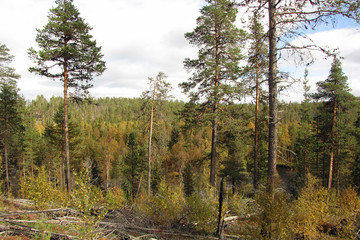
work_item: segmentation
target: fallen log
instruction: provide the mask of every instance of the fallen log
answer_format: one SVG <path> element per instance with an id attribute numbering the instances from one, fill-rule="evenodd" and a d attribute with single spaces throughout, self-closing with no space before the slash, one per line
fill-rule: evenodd
<path id="1" fill-rule="evenodd" d="M 51 235 L 51 238 L 54 239 L 61 239 L 70 240 L 77 239 L 76 237 L 70 236 L 65 234 L 55 233 L 47 231 L 41 231 L 31 227 L 24 225 L 20 224 L 10 220 L 3 219 L 0 221 L 5 222 L 11 224 L 6 226 L 1 225 L 1 227 L 0 229 L 3 229 L 3 231 L 11 231 L 17 234 L 23 234 L 23 235 L 32 237 L 36 235 L 37 234 L 42 234 Z M 11 226 L 11 225 L 15 225 L 16 226 Z"/>
<path id="2" fill-rule="evenodd" d="M 0 212 L 0 217 L 3 218 L 9 217 L 11 216 L 28 215 L 32 214 L 49 213 L 61 212 L 65 212 L 68 214 L 79 214 L 79 212 L 73 209 L 67 208 L 60 208 L 56 209 L 52 209 L 36 211 L 25 211 L 7 212 Z"/>

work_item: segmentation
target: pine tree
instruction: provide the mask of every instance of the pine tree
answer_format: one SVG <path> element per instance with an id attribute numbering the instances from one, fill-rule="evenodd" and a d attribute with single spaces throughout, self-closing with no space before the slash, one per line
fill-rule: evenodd
<path id="1" fill-rule="evenodd" d="M 204 6 L 201 10 L 201 15 L 197 20 L 197 26 L 193 32 L 186 33 L 185 36 L 192 45 L 199 46 L 198 59 L 185 59 L 184 64 L 186 69 L 194 71 L 192 77 L 186 82 L 180 84 L 185 93 L 189 94 L 191 103 L 202 103 L 202 113 L 207 113 L 212 125 L 210 182 L 214 187 L 216 172 L 216 149 L 219 108 L 221 101 L 225 102 L 232 101 L 235 94 L 237 94 L 239 86 L 237 80 L 240 72 L 239 61 L 243 58 L 240 52 L 240 46 L 243 32 L 236 28 L 234 24 L 237 14 L 237 9 L 234 2 L 230 0 L 207 0 L 208 5 Z"/>
<path id="2" fill-rule="evenodd" d="M 250 83 L 252 89 L 255 83 L 255 103 L 254 136 L 254 169 L 253 186 L 257 190 L 260 178 L 259 161 L 259 148 L 260 124 L 259 120 L 260 108 L 260 98 L 262 94 L 261 91 L 261 84 L 263 83 L 266 72 L 267 62 L 267 45 L 265 39 L 266 35 L 265 35 L 263 27 L 260 21 L 263 17 L 263 15 L 260 10 L 254 11 L 253 15 L 250 19 L 250 34 L 249 36 L 252 42 L 249 50 L 248 57 L 248 65 L 245 72 L 251 78 Z"/>
<path id="3" fill-rule="evenodd" d="M 308 173 L 315 172 L 314 169 L 311 169 L 312 164 L 311 159 L 315 159 L 314 153 L 316 152 L 314 141 L 315 139 L 315 131 L 313 125 L 313 114 L 314 116 L 313 109 L 314 103 L 310 103 L 310 99 L 309 95 L 310 87 L 308 84 L 309 81 L 308 76 L 308 70 L 306 69 L 305 71 L 303 84 L 304 94 L 304 99 L 301 105 L 301 111 L 300 109 L 301 114 L 300 121 L 299 137 L 296 142 L 296 150 L 298 157 L 300 161 L 298 166 L 297 166 L 300 177 L 301 175 L 302 185 L 306 185 L 307 181 Z"/>
<path id="4" fill-rule="evenodd" d="M 328 146 L 329 164 L 328 185 L 328 189 L 331 189 L 333 184 L 334 168 L 334 164 L 339 136 L 339 130 L 347 125 L 340 125 L 339 119 L 341 119 L 340 112 L 343 116 L 350 107 L 355 104 L 355 97 L 350 93 L 350 89 L 347 82 L 348 79 L 343 72 L 340 60 L 336 57 L 334 57 L 329 76 L 325 81 L 316 83 L 319 91 L 311 96 L 315 99 L 324 101 L 324 103 L 321 107 L 321 113 L 323 121 L 321 130 L 324 141 Z"/>
<path id="5" fill-rule="evenodd" d="M 19 130 L 21 123 L 20 113 L 18 108 L 19 98 L 16 88 L 7 84 L 3 84 L 0 88 L 0 124 L 1 122 L 0 134 L 2 138 L 3 151 L 5 168 L 5 179 L 7 195 L 8 197 L 10 193 L 9 166 L 10 161 L 9 158 L 9 153 L 10 143 Z"/>
<path id="6" fill-rule="evenodd" d="M 92 36 L 88 33 L 92 28 L 81 18 L 78 10 L 73 4 L 73 0 L 56 0 L 57 7 L 51 9 L 48 18 L 48 24 L 41 30 L 37 30 L 36 41 L 41 49 L 37 51 L 32 48 L 29 49 L 29 56 L 33 59 L 37 66 L 29 68 L 29 71 L 56 80 L 62 81 L 64 85 L 64 123 L 65 147 L 67 190 L 71 192 L 70 179 L 70 163 L 68 133 L 68 88 L 75 88 L 74 99 L 80 99 L 86 97 L 89 93 L 88 89 L 93 86 L 89 83 L 93 79 L 93 75 L 99 75 L 103 73 L 105 69 L 105 63 L 102 59 L 101 48 L 96 46 L 96 41 L 92 40 Z"/>
<path id="7" fill-rule="evenodd" d="M 17 81 L 20 77 L 20 75 L 16 74 L 14 69 L 8 66 L 12 61 L 15 56 L 9 55 L 9 50 L 4 44 L 0 44 L 0 122 L 1 124 L 0 133 L 2 140 L 4 161 L 5 167 L 5 184 L 8 197 L 10 193 L 9 166 L 9 150 L 11 138 L 14 136 L 19 129 L 21 122 L 18 106 L 20 98 L 18 94 Z"/>
<path id="8" fill-rule="evenodd" d="M 17 85 L 17 81 L 20 77 L 21 76 L 15 73 L 15 69 L 9 66 L 13 60 L 15 56 L 10 55 L 9 50 L 6 46 L 5 44 L 0 44 L 0 83 L 1 85 L 6 84 L 11 86 L 15 86 Z"/>
<path id="9" fill-rule="evenodd" d="M 127 146 L 128 150 L 125 156 L 124 160 L 125 166 L 123 170 L 128 187 L 128 193 L 131 200 L 133 200 L 137 195 L 140 189 L 141 182 L 144 170 L 145 170 L 145 158 L 144 160 L 145 155 L 144 151 L 140 147 L 136 138 L 135 132 L 131 132 L 128 137 L 128 141 Z"/>

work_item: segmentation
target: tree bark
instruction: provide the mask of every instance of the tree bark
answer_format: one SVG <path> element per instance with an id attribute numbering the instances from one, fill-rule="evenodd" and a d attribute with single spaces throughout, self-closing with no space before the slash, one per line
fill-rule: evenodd
<path id="1" fill-rule="evenodd" d="M 110 165 L 110 155 L 107 151 L 106 156 L 106 191 L 109 187 L 109 181 Z"/>
<path id="2" fill-rule="evenodd" d="M 68 130 L 68 72 L 67 67 L 68 61 L 69 60 L 65 59 L 64 66 L 64 130 L 65 152 L 66 172 L 66 184 L 68 193 L 72 192 L 71 191 L 70 174 L 70 160 L 69 149 Z M 65 48 L 67 44 L 65 40 Z"/>
<path id="3" fill-rule="evenodd" d="M 221 227 L 223 221 L 222 220 L 222 216 L 223 200 L 224 184 L 224 178 L 221 178 L 220 189 L 219 196 L 219 200 L 218 217 L 218 226 L 216 234 L 219 236 L 221 235 L 222 228 Z"/>
<path id="4" fill-rule="evenodd" d="M 4 155 L 5 167 L 6 181 L 6 185 L 7 197 L 9 197 L 10 191 L 9 175 L 8 168 L 8 142 L 7 133 L 8 129 L 7 122 L 7 117 L 5 117 L 4 122 Z"/>
<path id="5" fill-rule="evenodd" d="M 215 42 L 216 40 L 215 49 L 216 53 L 215 60 L 215 76 L 214 87 L 215 85 L 214 96 L 213 116 L 212 125 L 212 132 L 211 153 L 211 158 L 210 179 L 210 184 L 215 187 L 216 166 L 216 154 L 217 132 L 217 124 L 218 126 L 217 119 L 218 106 L 219 102 L 218 97 L 219 75 L 219 68 L 220 60 L 219 46 L 220 42 L 219 35 L 219 27 L 217 23 L 215 23 Z"/>
<path id="6" fill-rule="evenodd" d="M 158 76 L 157 76 L 154 81 L 154 89 L 153 93 L 151 109 L 150 122 L 149 136 L 148 145 L 148 176 L 147 191 L 147 195 L 150 196 L 151 192 L 151 153 L 152 139 L 153 121 L 154 108 L 156 91 L 156 85 L 158 80 Z"/>
<path id="7" fill-rule="evenodd" d="M 277 36 L 276 23 L 276 0 L 269 0 L 268 4 L 269 22 L 269 74 L 268 78 L 269 92 L 269 138 L 268 161 L 268 168 L 267 187 L 267 191 L 272 194 L 274 190 L 275 184 L 276 165 L 277 159 L 277 143 L 278 131 L 277 126 L 278 118 L 277 111 L 278 113 L 277 98 L 277 59 L 276 40 Z"/>
<path id="8" fill-rule="evenodd" d="M 256 92 L 255 111 L 255 127 L 254 146 L 254 180 L 253 184 L 255 190 L 256 189 L 258 188 L 259 176 L 259 161 L 258 157 L 259 145 L 259 67 L 257 64 L 256 69 Z"/>
<path id="9" fill-rule="evenodd" d="M 328 186 L 329 191 L 332 187 L 333 174 L 334 160 L 335 136 L 335 132 L 337 113 L 337 101 L 335 98 L 334 105 L 333 114 L 331 130 L 331 135 L 330 160 L 329 178 L 328 185 Z"/>

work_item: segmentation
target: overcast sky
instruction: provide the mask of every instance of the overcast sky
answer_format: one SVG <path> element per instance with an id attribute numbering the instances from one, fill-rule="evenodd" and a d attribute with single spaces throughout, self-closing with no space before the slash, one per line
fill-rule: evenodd
<path id="1" fill-rule="evenodd" d="M 200 15 L 199 10 L 204 3 L 204 0 L 104 0 L 100 1 L 90 0 L 74 0 L 74 5 L 78 8 L 80 15 L 93 29 L 91 33 L 99 46 L 102 46 L 102 50 L 107 69 L 103 75 L 95 78 L 93 82 L 94 86 L 90 91 L 93 97 L 139 97 L 142 92 L 148 89 L 148 77 L 155 77 L 160 70 L 168 76 L 168 80 L 174 88 L 173 94 L 177 99 L 187 100 L 178 87 L 179 83 L 186 80 L 190 75 L 183 67 L 183 60 L 187 57 L 196 57 L 197 49 L 189 45 L 184 38 L 184 33 L 192 31 L 196 25 L 196 18 Z M 48 21 L 47 16 L 51 8 L 55 6 L 55 0 L 12 0 L 10 1 L 2 1 L 0 5 L 0 20 L 1 24 L 0 43 L 7 45 L 15 59 L 12 65 L 21 76 L 18 85 L 22 94 L 28 99 L 32 99 L 41 94 L 48 98 L 52 96 L 62 96 L 62 84 L 30 73 L 26 69 L 34 64 L 28 59 L 27 50 L 30 47 L 38 48 L 35 42 L 36 28 L 42 28 Z M 353 23 L 345 21 L 339 24 L 337 29 L 324 28 L 323 31 L 311 34 L 314 40 L 324 45 L 339 48 L 343 61 L 343 70 L 349 78 L 349 82 L 353 95 L 360 96 L 360 32 L 357 26 Z M 324 80 L 328 75 L 332 60 L 324 60 L 321 55 L 316 55 L 318 60 L 309 69 L 309 76 L 313 92 L 316 88 L 315 82 Z M 282 95 L 281 99 L 301 101 L 303 92 L 300 85 L 296 85 Z M 299 67 L 297 75 L 302 74 L 303 70 Z"/>

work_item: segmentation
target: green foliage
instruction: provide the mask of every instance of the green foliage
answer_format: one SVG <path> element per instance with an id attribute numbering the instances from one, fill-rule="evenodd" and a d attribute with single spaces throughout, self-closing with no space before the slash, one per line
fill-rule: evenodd
<path id="1" fill-rule="evenodd" d="M 176 224 L 184 217 L 184 210 L 185 200 L 183 197 L 183 193 L 181 187 L 176 187 L 172 189 L 167 185 L 164 179 L 163 179 L 160 184 L 158 191 L 156 195 L 152 195 L 148 197 L 143 195 L 137 199 L 136 204 L 137 209 L 140 213 L 144 213 L 154 222 L 158 224 L 162 225 L 166 227 L 170 227 Z"/>
<path id="2" fill-rule="evenodd" d="M 215 195 L 211 193 L 212 188 L 211 190 L 206 190 L 201 193 L 195 193 L 190 196 L 186 198 L 186 206 L 187 218 L 188 224 L 193 225 L 195 229 L 199 231 L 210 232 L 215 232 L 217 227 L 218 204 L 218 200 Z"/>
<path id="3" fill-rule="evenodd" d="M 35 234 L 34 239 L 39 240 L 51 240 L 51 233 L 47 232 L 49 229 L 49 227 L 47 223 L 45 223 L 46 219 L 45 218 L 41 218 L 35 225 L 34 223 L 34 228 L 40 231 L 40 233 Z"/>
<path id="4" fill-rule="evenodd" d="M 348 167 L 352 167 L 354 163 L 356 144 L 355 134 L 356 136 L 355 122 L 358 115 L 358 108 L 355 97 L 350 93 L 350 89 L 347 82 L 348 79 L 343 72 L 340 60 L 335 56 L 327 80 L 316 83 L 318 87 L 318 92 L 312 95 L 313 99 L 324 101 L 319 106 L 318 113 L 316 117 L 316 121 L 318 132 L 318 138 L 319 142 L 322 146 L 321 152 L 327 158 L 329 163 L 322 168 L 327 167 L 334 162 L 334 169 L 332 172 L 328 171 L 329 178 L 336 179 L 336 183 L 342 184 L 345 187 L 352 183 L 346 179 L 351 179 L 351 174 L 352 170 Z M 332 182 L 329 182 L 329 187 L 331 186 Z"/>
<path id="5" fill-rule="evenodd" d="M 194 192 L 194 183 L 192 167 L 190 163 L 191 162 L 187 162 L 185 166 L 185 168 L 183 172 L 183 177 L 184 189 L 184 193 L 186 197 L 187 197 L 191 196 Z"/>
<path id="6" fill-rule="evenodd" d="M 118 187 L 113 187 L 115 188 L 108 189 L 106 192 L 105 197 L 105 201 L 106 209 L 110 210 L 119 209 L 123 207 L 125 203 L 124 193 L 122 189 Z"/>
<path id="7" fill-rule="evenodd" d="M 340 192 L 340 195 L 336 199 L 336 204 L 333 211 L 333 216 L 335 216 L 334 220 L 337 225 L 338 229 L 338 236 L 342 238 L 352 239 L 354 236 L 354 232 L 359 231 L 356 229 L 357 215 L 356 213 L 360 211 L 360 199 L 355 188 L 349 187 Z"/>
<path id="8" fill-rule="evenodd" d="M 232 215 L 241 216 L 245 216 L 245 215 L 250 213 L 249 204 L 252 199 L 248 198 L 247 199 L 244 195 L 237 193 L 230 197 L 228 207 Z"/>
<path id="9" fill-rule="evenodd" d="M 16 86 L 17 81 L 20 77 L 20 75 L 16 74 L 14 69 L 8 66 L 13 60 L 15 56 L 10 55 L 9 50 L 5 44 L 0 44 L 0 81 L 1 85 L 5 85 L 4 84 L 12 86 Z"/>
<path id="10" fill-rule="evenodd" d="M 107 212 L 106 208 L 102 207 L 104 202 L 103 196 L 100 190 L 91 184 L 89 175 L 86 171 L 82 171 L 79 175 L 76 176 L 75 185 L 73 188 L 73 191 L 70 196 L 71 200 L 70 202 L 72 207 L 76 209 L 79 213 L 81 218 L 85 224 L 84 226 L 79 226 L 79 230 L 83 233 L 85 239 L 97 237 L 98 233 L 93 232 L 95 227 L 99 221 L 103 219 Z"/>
<path id="11" fill-rule="evenodd" d="M 128 141 L 127 145 L 128 149 L 126 154 L 124 158 L 124 163 L 125 165 L 123 171 L 126 182 L 126 188 L 128 195 L 130 199 L 134 199 L 138 193 L 140 186 L 141 181 L 145 168 L 145 153 L 137 141 L 135 132 L 131 132 L 128 137 Z"/>
<path id="12" fill-rule="evenodd" d="M 326 222 L 330 212 L 329 197 L 328 191 L 323 187 L 319 186 L 316 179 L 308 175 L 308 185 L 301 190 L 300 196 L 294 205 L 294 210 L 292 222 L 292 228 L 295 234 L 300 237 L 304 237 L 306 239 L 311 239 L 319 237 L 319 229 L 321 229 L 323 224 Z"/>
<path id="13" fill-rule="evenodd" d="M 277 192 L 273 195 L 266 192 L 260 192 L 255 195 L 255 199 L 261 210 L 261 214 L 259 214 L 256 221 L 259 227 L 256 232 L 252 232 L 253 236 L 258 239 L 266 239 L 270 238 L 279 239 L 293 239 L 292 234 L 289 227 L 290 225 L 291 208 L 290 207 L 290 197 L 287 193 L 283 192 Z"/>
<path id="14" fill-rule="evenodd" d="M 21 190 L 23 197 L 33 200 L 36 208 L 39 209 L 45 209 L 63 207 L 67 207 L 69 201 L 69 197 L 67 193 L 57 187 L 54 183 L 49 180 L 49 176 L 47 171 L 45 167 L 41 167 L 41 168 L 37 170 L 37 175 L 27 177 L 22 179 L 21 184 Z"/>
<path id="15" fill-rule="evenodd" d="M 29 55 L 37 66 L 29 68 L 29 71 L 53 79 L 64 81 L 64 72 L 68 70 L 68 87 L 74 87 L 79 98 L 84 94 L 88 94 L 88 90 L 92 85 L 88 82 L 92 80 L 94 74 L 99 75 L 103 73 L 105 69 L 105 62 L 101 60 L 103 56 L 101 53 L 101 47 L 96 47 L 96 42 L 89 33 L 92 28 L 80 17 L 80 13 L 74 5 L 72 0 L 65 1 L 63 0 L 56 0 L 57 7 L 51 9 L 48 18 L 48 22 L 43 29 L 37 29 L 36 41 L 40 48 L 39 52 L 32 48 L 29 49 Z"/>

